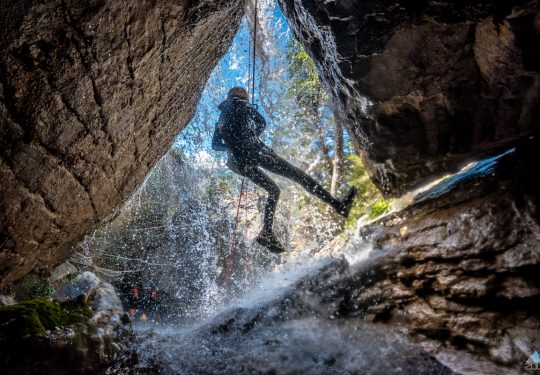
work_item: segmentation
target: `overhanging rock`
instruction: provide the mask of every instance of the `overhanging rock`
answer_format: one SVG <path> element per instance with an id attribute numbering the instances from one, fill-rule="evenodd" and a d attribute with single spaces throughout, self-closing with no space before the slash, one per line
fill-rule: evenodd
<path id="1" fill-rule="evenodd" d="M 228 48 L 238 28 L 244 5 L 242 0 L 192 1 L 128 1 L 96 0 L 81 2 L 68 0 L 35 2 L 10 0 L 2 3 L 0 11 L 1 34 L 0 79 L 0 273 L 2 287 L 35 268 L 49 269 L 66 257 L 70 244 L 103 220 L 133 192 L 156 162 L 168 149 L 174 137 L 192 117 L 201 92 L 213 68 Z"/>
<path id="2" fill-rule="evenodd" d="M 279 0 L 297 38 L 305 45 L 317 64 L 323 80 L 333 95 L 356 147 L 360 151 L 375 182 L 386 195 L 398 195 L 428 178 L 455 170 L 472 158 L 495 152 L 529 135 L 540 127 L 540 17 L 537 1 L 418 1 Z"/>

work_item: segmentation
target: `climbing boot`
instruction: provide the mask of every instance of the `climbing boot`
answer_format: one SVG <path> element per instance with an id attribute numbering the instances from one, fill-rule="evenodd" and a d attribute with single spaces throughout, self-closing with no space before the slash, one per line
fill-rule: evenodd
<path id="1" fill-rule="evenodd" d="M 356 187 L 351 187 L 350 189 L 344 197 L 340 199 L 338 206 L 336 210 L 338 213 L 346 218 L 349 214 L 352 207 L 352 204 L 356 194 L 357 194 L 357 190 Z"/>
<path id="2" fill-rule="evenodd" d="M 285 252 L 286 250 L 283 246 L 277 239 L 273 233 L 261 233 L 256 237 L 255 241 L 259 244 L 267 248 L 270 252 L 278 254 L 279 253 Z"/>

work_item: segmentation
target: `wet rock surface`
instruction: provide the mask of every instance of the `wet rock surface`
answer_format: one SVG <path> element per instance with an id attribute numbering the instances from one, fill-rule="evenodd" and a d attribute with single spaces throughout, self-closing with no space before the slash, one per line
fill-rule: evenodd
<path id="1" fill-rule="evenodd" d="M 47 270 L 65 260 L 70 244 L 103 220 L 133 192 L 156 162 L 168 149 L 173 139 L 192 117 L 200 94 L 210 72 L 230 45 L 243 13 L 243 1 L 118 2 L 114 1 L 95 1 L 79 2 L 63 1 L 8 1 L 3 3 L 0 12 L 2 54 L 0 58 L 0 275 L 2 287 L 37 268 Z"/>
<path id="2" fill-rule="evenodd" d="M 486 1 L 359 1 L 279 0 L 296 35 L 314 58 L 323 79 L 335 98 L 342 116 L 377 185 L 388 195 L 398 195 L 421 183 L 425 177 L 454 170 L 466 159 L 491 153 L 528 135 L 540 125 L 540 17 L 537 1 L 519 0 L 502 2 Z"/>
<path id="3" fill-rule="evenodd" d="M 452 374 L 450 370 L 417 345 L 411 342 L 403 332 L 384 325 L 364 322 L 358 319 L 339 319 L 335 312 L 339 304 L 330 287 L 349 268 L 344 260 L 335 260 L 318 269 L 312 276 L 306 277 L 264 303 L 248 304 L 225 311 L 199 327 L 177 325 L 173 326 L 149 326 L 142 328 L 132 346 L 133 352 L 125 354 L 124 360 L 117 363 L 109 371 L 117 371 L 123 369 L 126 373 L 197 374 L 300 374 Z"/>
<path id="4" fill-rule="evenodd" d="M 540 336 L 540 284 L 538 274 L 540 263 L 540 216 L 538 210 L 540 186 L 539 170 L 532 160 L 538 160 L 538 150 L 532 145 L 507 154 L 495 161 L 491 160 L 440 184 L 454 187 L 446 192 L 441 185 L 417 197 L 419 201 L 406 210 L 391 215 L 363 229 L 362 235 L 374 241 L 374 249 L 364 270 L 358 271 L 338 289 L 347 290 L 340 313 L 349 317 L 357 316 L 369 321 L 381 321 L 406 327 L 414 337 L 454 370 L 466 373 L 467 365 L 478 373 L 497 373 L 497 366 L 503 366 L 504 371 L 522 372 L 526 359 L 538 348 Z"/>

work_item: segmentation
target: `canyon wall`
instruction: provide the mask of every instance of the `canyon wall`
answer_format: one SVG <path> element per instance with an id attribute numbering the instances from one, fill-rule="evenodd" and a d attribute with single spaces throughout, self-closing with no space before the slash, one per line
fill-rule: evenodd
<path id="1" fill-rule="evenodd" d="M 35 2 L 10 0 L 2 3 L 0 44 L 2 51 L 0 58 L 0 275 L 2 287 L 30 271 L 47 270 L 67 256 L 70 245 L 113 213 L 114 209 L 129 197 L 162 155 L 168 150 L 175 136 L 190 121 L 210 72 L 230 46 L 243 14 L 244 1 L 127 1 L 93 0 L 81 2 L 68 0 Z"/>
<path id="2" fill-rule="evenodd" d="M 540 324 L 540 284 L 538 274 L 540 263 L 540 169 L 535 161 L 539 160 L 538 141 L 493 160 L 486 160 L 463 173 L 444 181 L 434 189 L 419 196 L 411 207 L 386 217 L 362 229 L 362 236 L 373 242 L 373 251 L 370 255 L 371 260 L 362 271 L 358 271 L 337 289 L 346 290 L 342 305 L 341 315 L 405 326 L 410 334 L 443 362 L 447 360 L 457 373 L 465 373 L 472 368 L 478 373 L 497 373 L 496 366 L 521 372 L 528 358 L 538 348 Z"/>
<path id="3" fill-rule="evenodd" d="M 361 153 L 374 181 L 387 196 L 398 195 L 434 176 L 454 171 L 468 160 L 493 153 L 526 137 L 540 127 L 540 18 L 537 1 L 519 0 L 500 2 L 483 0 L 469 1 L 429 1 L 387 0 L 365 1 L 279 0 L 284 12 L 296 36 L 315 60 L 323 81 L 332 93 L 338 110 L 356 148 Z"/>

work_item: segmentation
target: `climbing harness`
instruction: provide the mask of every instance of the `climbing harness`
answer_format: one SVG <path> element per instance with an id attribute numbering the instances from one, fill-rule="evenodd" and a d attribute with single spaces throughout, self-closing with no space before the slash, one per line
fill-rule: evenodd
<path id="1" fill-rule="evenodd" d="M 228 281 L 232 272 L 233 261 L 236 257 L 236 253 L 237 231 L 241 204 L 245 188 L 245 198 L 244 202 L 245 210 L 245 219 L 247 223 L 248 195 L 249 181 L 243 176 L 241 183 L 241 185 L 237 208 L 229 252 L 226 263 L 225 268 L 220 276 L 223 281 Z M 255 105 L 255 86 L 256 52 L 257 24 L 257 18 L 258 14 L 257 10 L 258 6 L 258 0 L 254 0 L 254 19 L 252 39 L 248 51 L 248 95 L 251 95 L 251 99 L 252 105 Z M 244 254 L 244 269 L 247 275 L 248 274 L 247 259 L 246 254 Z M 250 82 L 251 84 L 251 91 L 250 88 Z"/>

